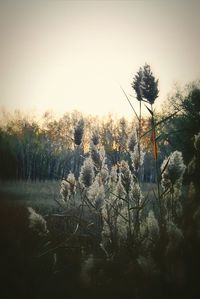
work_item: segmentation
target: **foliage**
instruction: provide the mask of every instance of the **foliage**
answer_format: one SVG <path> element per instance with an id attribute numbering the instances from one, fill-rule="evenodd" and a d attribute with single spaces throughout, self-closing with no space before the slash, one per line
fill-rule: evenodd
<path id="1" fill-rule="evenodd" d="M 101 143 L 104 147 L 106 153 L 108 166 L 110 168 L 122 158 L 127 159 L 128 155 L 126 154 L 127 140 L 130 133 L 134 131 L 135 125 L 135 121 L 128 121 L 123 118 L 116 120 L 110 117 L 106 119 L 99 120 L 94 118 L 87 117 L 77 113 L 67 113 L 56 121 L 53 116 L 46 113 L 41 121 L 37 122 L 22 115 L 11 115 L 4 122 L 0 131 L 0 179 L 5 180 L 9 179 L 13 180 L 17 179 L 30 180 L 45 180 L 62 179 L 72 171 L 77 179 L 82 163 L 89 150 L 91 140 L 95 146 Z M 149 172 L 148 164 L 145 163 L 144 171 Z M 144 138 L 144 144 L 147 139 Z"/>
<path id="2" fill-rule="evenodd" d="M 161 132 L 163 140 L 169 149 L 169 151 L 173 150 L 177 150 L 182 152 L 184 158 L 187 163 L 190 161 L 191 157 L 194 153 L 193 141 L 194 135 L 198 133 L 200 126 L 200 92 L 199 81 L 186 85 L 185 89 L 182 90 L 178 89 L 170 96 L 167 103 L 165 103 L 165 108 L 163 112 L 164 118 L 168 114 L 178 113 L 169 120 L 169 121 L 161 126 Z"/>

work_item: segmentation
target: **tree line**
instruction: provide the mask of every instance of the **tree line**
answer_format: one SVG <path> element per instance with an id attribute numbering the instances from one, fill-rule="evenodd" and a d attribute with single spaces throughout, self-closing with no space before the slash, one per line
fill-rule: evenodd
<path id="1" fill-rule="evenodd" d="M 122 156 L 126 156 L 126 145 L 129 133 L 135 128 L 135 119 L 128 121 L 125 118 L 115 119 L 111 116 L 103 119 L 96 119 L 95 117 L 85 116 L 78 112 L 66 113 L 57 121 L 52 114 L 48 112 L 44 114 L 42 121 L 38 122 L 25 116 L 18 112 L 14 113 L 11 117 L 5 116 L 6 122 L 1 122 L 0 133 L 0 180 L 14 179 L 35 180 L 60 179 L 64 177 L 71 171 L 78 175 L 80 168 L 89 149 L 90 137 L 99 139 L 105 148 L 109 167 L 116 163 L 120 160 Z M 148 120 L 143 119 L 143 126 L 145 131 L 145 126 Z M 145 158 L 151 163 L 151 156 Z M 148 175 L 148 168 L 145 175 Z M 148 176 L 153 177 L 153 173 Z"/>
<path id="2" fill-rule="evenodd" d="M 107 159 L 108 167 L 114 165 L 123 158 L 128 160 L 127 149 L 128 136 L 136 127 L 136 119 L 128 120 L 124 118 L 114 118 L 110 115 L 106 118 L 102 119 L 83 115 L 76 111 L 70 113 L 66 113 L 57 120 L 52 113 L 46 112 L 43 116 L 42 120 L 36 121 L 29 116 L 25 116 L 19 111 L 10 116 L 4 112 L 1 117 L 0 134 L 0 180 L 16 180 L 20 179 L 27 180 L 33 180 L 60 179 L 64 177 L 71 171 L 77 176 L 81 166 L 88 151 L 91 136 L 98 138 L 105 149 Z M 159 141 L 158 156 L 158 164 L 173 150 L 178 150 L 182 152 L 185 162 L 189 162 L 193 154 L 193 136 L 198 133 L 200 126 L 200 92 L 199 81 L 186 86 L 184 90 L 177 90 L 169 97 L 165 103 L 165 109 L 159 113 L 155 113 L 156 128 L 156 134 Z M 145 151 L 144 163 L 141 180 L 149 182 L 155 182 L 155 173 L 153 165 L 152 147 L 150 135 L 152 133 L 148 131 L 150 120 L 148 116 L 141 118 L 141 143 Z"/>

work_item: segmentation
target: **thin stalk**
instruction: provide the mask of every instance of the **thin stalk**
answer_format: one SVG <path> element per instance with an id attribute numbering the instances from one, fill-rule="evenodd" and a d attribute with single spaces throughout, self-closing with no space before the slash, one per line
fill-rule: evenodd
<path id="1" fill-rule="evenodd" d="M 141 167 L 140 163 L 141 157 L 141 143 L 140 145 L 141 139 L 141 122 L 142 108 L 141 104 L 142 102 L 140 99 L 139 104 L 139 115 L 138 124 L 139 122 L 138 131 L 138 147 L 139 163 L 138 174 L 137 172 L 138 179 L 138 183 L 140 187 L 141 185 Z M 139 221 L 140 217 L 140 209 L 138 209 L 136 210 L 135 225 L 135 231 L 136 237 L 137 239 L 140 229 L 140 225 Z M 137 204 L 139 207 L 139 202 Z"/>
<path id="2" fill-rule="evenodd" d="M 141 148 L 140 144 L 141 140 L 141 109 L 142 111 L 141 106 L 141 101 L 138 102 L 140 102 L 139 109 L 139 125 L 138 140 L 138 144 L 139 160 L 139 164 L 138 175 L 138 179 L 139 185 L 140 187 L 141 175 L 141 167 L 140 163 L 141 155 Z"/>
<path id="3" fill-rule="evenodd" d="M 158 199 L 160 214 L 160 222 L 161 224 L 163 219 L 162 214 L 161 197 L 160 187 L 159 176 L 159 171 L 157 157 L 156 139 L 156 135 L 155 124 L 154 115 L 152 112 L 152 139 L 153 147 L 156 147 L 152 149 L 155 151 L 156 151 L 154 158 L 155 159 L 155 163 L 156 179 L 157 187 Z M 153 106 L 151 103 L 151 109 L 153 113 Z"/>
<path id="4" fill-rule="evenodd" d="M 130 201 L 128 197 L 128 206 L 127 204 L 128 210 L 128 223 L 129 231 L 130 243 L 131 241 L 132 234 L 131 225 L 131 218 L 130 205 Z"/>
<path id="5" fill-rule="evenodd" d="M 175 216 L 175 212 L 174 201 L 174 189 L 172 186 L 171 199 L 171 220 L 173 221 Z"/>

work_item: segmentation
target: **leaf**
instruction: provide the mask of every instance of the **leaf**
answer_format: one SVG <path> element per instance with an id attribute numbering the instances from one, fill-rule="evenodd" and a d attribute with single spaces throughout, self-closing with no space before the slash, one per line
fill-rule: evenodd
<path id="1" fill-rule="evenodd" d="M 170 189 L 171 188 L 167 188 L 160 196 L 160 198 L 161 198 L 168 193 L 169 193 Z"/>
<path id="2" fill-rule="evenodd" d="M 163 135 L 165 134 L 161 134 L 155 138 L 155 142 L 156 141 L 163 136 L 164 137 Z"/>
<path id="3" fill-rule="evenodd" d="M 148 203 L 149 199 L 149 195 L 150 191 L 148 191 L 147 195 L 146 195 L 142 204 L 141 203 L 141 208 L 142 210 L 147 203 Z"/>
<path id="4" fill-rule="evenodd" d="M 128 101 L 134 113 L 138 120 L 139 122 L 139 118 L 135 110 L 128 97 L 123 88 L 120 86 L 120 88 L 121 88 L 123 92 L 126 97 L 127 101 Z"/>
<path id="5" fill-rule="evenodd" d="M 145 106 L 152 116 L 153 116 L 153 111 L 150 109 L 145 105 Z"/>
<path id="6" fill-rule="evenodd" d="M 180 109 L 174 113 L 173 114 L 158 122 L 153 125 L 156 127 L 164 122 L 168 120 L 175 115 L 180 111 L 182 110 Z M 152 131 L 152 128 L 150 129 L 144 133 L 141 137 L 142 138 L 143 137 Z M 145 105 L 148 110 L 150 110 L 149 113 L 151 111 L 152 112 L 149 108 Z"/>
<path id="7" fill-rule="evenodd" d="M 143 208 L 140 206 L 133 206 L 135 207 L 131 207 L 130 206 L 129 211 L 132 210 L 141 210 Z"/>
<path id="8" fill-rule="evenodd" d="M 154 195 L 156 199 L 157 201 L 158 199 L 158 198 L 156 194 L 154 189 L 152 189 Z"/>
<path id="9" fill-rule="evenodd" d="M 181 109 L 179 109 L 179 111 L 177 111 L 163 119 L 155 124 L 155 126 L 159 125 L 173 117 L 173 116 L 177 114 Z"/>
<path id="10" fill-rule="evenodd" d="M 153 150 L 154 160 L 157 160 L 157 158 L 158 154 L 157 156 L 158 150 L 158 145 L 154 140 L 153 146 Z"/>
<path id="11" fill-rule="evenodd" d="M 94 224 L 93 222 L 92 222 L 88 224 L 87 227 L 88 228 L 95 225 Z"/>
<path id="12" fill-rule="evenodd" d="M 110 192 L 111 194 L 115 196 L 115 197 L 124 201 L 126 202 L 128 201 L 124 198 L 119 196 L 111 191 Z"/>
<path id="13" fill-rule="evenodd" d="M 155 137 L 155 132 L 153 128 L 152 135 L 152 142 L 153 152 L 154 160 L 158 160 L 157 159 L 158 145 L 157 145 Z"/>
<path id="14" fill-rule="evenodd" d="M 109 254 L 105 248 L 103 244 L 104 243 L 101 243 L 99 244 L 101 249 L 103 250 L 106 255 L 106 257 L 109 257 Z"/>
<path id="15" fill-rule="evenodd" d="M 163 174 L 165 170 L 169 163 L 170 159 L 170 157 L 169 157 L 162 171 L 161 172 L 161 176 Z"/>
<path id="16" fill-rule="evenodd" d="M 141 136 L 140 138 L 142 138 L 146 135 L 152 131 L 152 128 L 147 131 L 142 135 Z"/>
<path id="17" fill-rule="evenodd" d="M 79 227 L 79 223 L 77 223 L 76 227 L 73 233 L 73 234 L 77 234 L 75 233 L 77 232 Z"/>

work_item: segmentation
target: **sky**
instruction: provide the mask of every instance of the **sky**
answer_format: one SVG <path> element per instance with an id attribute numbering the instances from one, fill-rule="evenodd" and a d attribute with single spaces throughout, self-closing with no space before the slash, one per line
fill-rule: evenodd
<path id="1" fill-rule="evenodd" d="M 156 101 L 156 109 L 158 109 L 166 98 L 168 93 L 172 92 L 175 83 L 184 84 L 200 78 L 200 20 L 199 16 L 200 8 L 200 1 L 168 0 L 139 0 L 75 1 L 62 0 L 34 1 L 6 1 L 0 0 L 0 106 L 9 110 L 18 109 L 25 111 L 31 111 L 39 115 L 49 109 L 58 114 L 75 110 L 88 114 L 103 116 L 111 113 L 115 115 L 129 117 L 133 113 L 120 87 L 122 86 L 130 98 L 136 110 L 138 103 L 134 98 L 135 94 L 131 86 L 132 80 L 139 68 L 146 63 L 150 64 L 154 76 L 159 79 L 159 97 Z"/>

